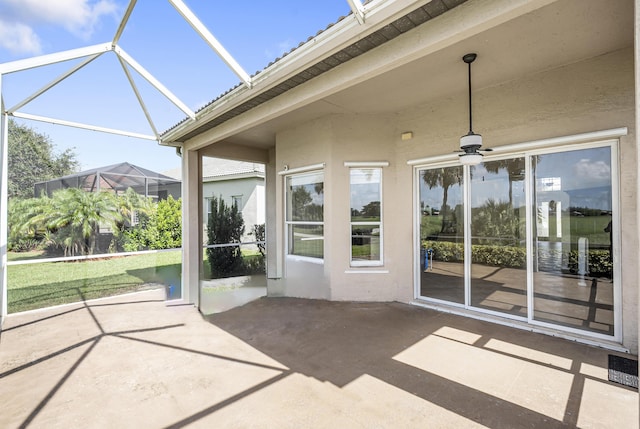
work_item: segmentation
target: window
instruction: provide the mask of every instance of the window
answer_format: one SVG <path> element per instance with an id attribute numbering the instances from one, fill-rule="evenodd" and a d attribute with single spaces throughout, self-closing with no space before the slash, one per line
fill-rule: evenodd
<path id="1" fill-rule="evenodd" d="M 467 167 L 456 164 L 418 168 L 416 174 L 418 197 L 416 224 L 417 240 L 416 261 L 417 297 L 447 303 L 477 311 L 525 321 L 532 324 L 604 339 L 619 338 L 621 284 L 613 277 L 618 265 L 615 249 L 619 238 L 616 172 L 617 141 L 602 141 L 562 147 L 533 147 L 516 155 L 487 158 L 478 165 Z"/>
<path id="2" fill-rule="evenodd" d="M 242 205 L 243 201 L 242 200 L 242 195 L 236 195 L 231 197 L 232 199 L 232 205 L 236 205 L 238 209 L 238 210 L 242 211 L 243 206 Z"/>
<path id="3" fill-rule="evenodd" d="M 350 168 L 350 219 L 351 241 L 351 265 L 356 266 L 382 265 L 382 199 L 382 168 Z"/>
<path id="4" fill-rule="evenodd" d="M 323 210 L 324 206 L 324 175 L 322 171 L 286 176 L 286 221 L 288 254 L 316 258 L 323 258 L 324 238 Z"/>

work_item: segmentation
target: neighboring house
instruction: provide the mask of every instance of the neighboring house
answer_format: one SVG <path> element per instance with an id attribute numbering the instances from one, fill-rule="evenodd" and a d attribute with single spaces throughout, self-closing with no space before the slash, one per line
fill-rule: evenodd
<path id="1" fill-rule="evenodd" d="M 245 233 L 242 239 L 243 243 L 255 241 L 255 237 L 251 234 L 254 224 L 265 224 L 265 207 L 264 164 L 214 158 L 204 157 L 202 161 L 202 194 L 203 198 L 202 211 L 202 220 L 206 229 L 211 209 L 211 202 L 213 197 L 221 198 L 228 205 L 237 204 L 245 223 Z M 177 179 L 181 177 L 181 168 L 165 172 L 165 174 Z M 206 242 L 206 232 L 203 240 Z"/>
<path id="2" fill-rule="evenodd" d="M 198 111 L 195 121 L 186 120 L 161 135 L 164 144 L 181 146 L 184 187 L 183 298 L 198 305 L 202 230 L 195 214 L 202 210 L 197 166 L 202 155 L 265 163 L 268 295 L 356 301 L 398 301 L 449 311 L 638 354 L 638 299 L 639 269 L 637 101 L 639 97 L 639 48 L 633 45 L 640 32 L 634 21 L 634 0 L 445 0 L 441 1 L 368 1 L 363 20 L 351 15 L 327 28 L 253 77 L 251 84 L 234 88 Z M 484 146 L 495 149 L 474 165 L 459 154 L 460 138 L 469 132 L 469 105 L 474 113 L 474 131 L 484 136 Z M 467 53 L 478 53 L 472 67 L 473 103 L 469 101 L 468 66 L 462 59 Z"/>
<path id="3" fill-rule="evenodd" d="M 134 189 L 138 194 L 160 200 L 166 199 L 170 195 L 176 199 L 180 198 L 181 190 L 181 182 L 171 177 L 125 162 L 117 164 L 96 168 L 34 184 L 34 194 L 37 198 L 44 192 L 50 197 L 55 190 L 67 188 L 79 188 L 89 192 L 109 191 L 118 194 L 122 194 L 129 188 Z"/>

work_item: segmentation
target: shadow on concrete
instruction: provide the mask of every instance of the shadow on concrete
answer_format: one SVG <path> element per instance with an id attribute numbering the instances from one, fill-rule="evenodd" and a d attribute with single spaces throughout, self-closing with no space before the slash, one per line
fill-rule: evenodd
<path id="1" fill-rule="evenodd" d="M 586 363 L 605 367 L 606 352 L 591 361 L 574 349 L 589 347 L 572 344 L 572 348 L 565 348 L 566 341 L 539 335 L 397 303 L 351 303 L 285 298 L 264 298 L 227 312 L 206 316 L 209 322 L 239 338 L 296 372 L 343 387 L 364 375 L 369 375 L 464 417 L 491 428 L 544 427 L 572 427 L 576 425 L 582 392 L 587 376 L 580 372 L 581 364 Z M 515 346 L 565 357 L 574 363 L 565 371 L 573 377 L 571 392 L 563 419 L 554 419 L 528 408 L 401 362 L 393 357 L 430 336 L 436 336 L 442 327 L 458 329 L 478 336 L 472 347 L 481 349 L 491 340 L 501 340 Z M 553 365 L 523 357 L 516 358 L 557 370 Z M 476 372 L 484 371 L 482 364 L 477 363 Z M 491 351 L 514 358 L 509 352 Z M 514 380 L 505 379 L 503 383 L 508 384 Z M 469 368 L 458 368 L 465 372 Z M 546 351 L 544 344 L 550 344 Z"/>
<path id="2" fill-rule="evenodd" d="M 559 339 L 398 303 L 356 303 L 284 298 L 262 298 L 225 312 L 201 317 L 216 328 L 207 335 L 224 332 L 227 337 L 233 336 L 270 358 L 265 364 L 235 353 L 238 346 L 203 351 L 197 343 L 178 344 L 170 340 L 189 326 L 179 323 L 162 323 L 163 306 L 152 320 L 131 319 L 135 323 L 129 330 L 124 326 L 108 331 L 101 322 L 98 309 L 134 314 L 137 304 L 157 302 L 139 295 L 116 301 L 86 301 L 73 308 L 61 308 L 42 317 L 12 326 L 14 339 L 20 336 L 20 328 L 32 329 L 34 324 L 41 323 L 48 328 L 62 316 L 82 310 L 87 312 L 95 330 L 85 337 L 60 338 L 60 347 L 0 372 L 0 382 L 11 379 L 11 375 L 32 368 L 70 352 L 80 353 L 54 380 L 53 386 L 21 413 L 21 427 L 28 427 L 45 410 L 52 400 L 67 384 L 79 367 L 91 365 L 99 343 L 110 336 L 143 345 L 146 353 L 158 354 L 163 350 L 171 350 L 275 372 L 267 378 L 182 415 L 175 415 L 175 421 L 167 421 L 164 427 L 177 428 L 206 423 L 218 412 L 247 398 L 266 392 L 273 386 L 295 374 L 301 374 L 344 390 L 348 397 L 348 389 L 367 377 L 398 389 L 405 395 L 416 397 L 489 428 L 553 427 L 577 427 L 579 414 L 584 410 L 583 395 L 589 382 L 607 383 L 582 369 L 586 367 L 606 368 L 608 352 Z M 455 374 L 497 374 L 498 380 L 489 380 L 494 384 L 508 386 L 517 393 L 529 388 L 533 402 L 544 393 L 549 381 L 540 379 L 540 386 L 512 386 L 520 377 L 513 377 L 514 372 L 498 367 L 505 360 L 532 371 L 526 378 L 536 380 L 539 374 L 555 373 L 568 380 L 566 403 L 561 403 L 561 412 L 553 417 L 536 407 L 477 384 L 463 382 Z M 446 367 L 451 360 L 453 366 L 440 373 L 421 362 L 438 355 Z M 135 334 L 167 331 L 167 336 L 141 337 Z M 473 361 L 475 351 L 491 357 L 490 361 Z M 204 369 L 193 368 L 195 374 L 201 374 Z M 258 414 L 254 423 L 263 424 Z M 202 345 L 211 339 L 202 338 Z M 460 356 L 463 349 L 469 356 Z"/>

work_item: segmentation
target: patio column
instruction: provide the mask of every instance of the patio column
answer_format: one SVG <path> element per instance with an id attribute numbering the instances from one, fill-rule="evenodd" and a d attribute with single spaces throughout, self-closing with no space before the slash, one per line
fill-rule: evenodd
<path id="1" fill-rule="evenodd" d="M 182 159 L 182 295 L 183 301 L 199 307 L 199 298 L 200 268 L 202 264 L 202 243 L 201 198 L 201 158 L 197 151 L 183 148 Z"/>
<path id="2" fill-rule="evenodd" d="M 7 209 L 8 201 L 8 117 L 6 113 L 3 98 L 1 97 L 2 91 L 2 74 L 0 74 L 0 331 L 3 322 L 8 310 L 7 307 L 7 262 L 8 236 L 8 207 Z"/>

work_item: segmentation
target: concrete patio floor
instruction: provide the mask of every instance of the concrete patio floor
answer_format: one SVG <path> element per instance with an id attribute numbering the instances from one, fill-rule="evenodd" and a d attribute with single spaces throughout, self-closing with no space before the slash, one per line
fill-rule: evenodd
<path id="1" fill-rule="evenodd" d="M 235 309 L 204 317 L 192 306 L 165 306 L 162 289 L 8 316 L 0 338 L 0 428 L 26 427 L 63 428 L 125 427 L 282 428 L 504 428 L 571 427 L 638 428 L 638 392 L 607 380 L 607 350 L 412 306 L 395 303 L 347 303 L 284 298 L 262 298 Z"/>

